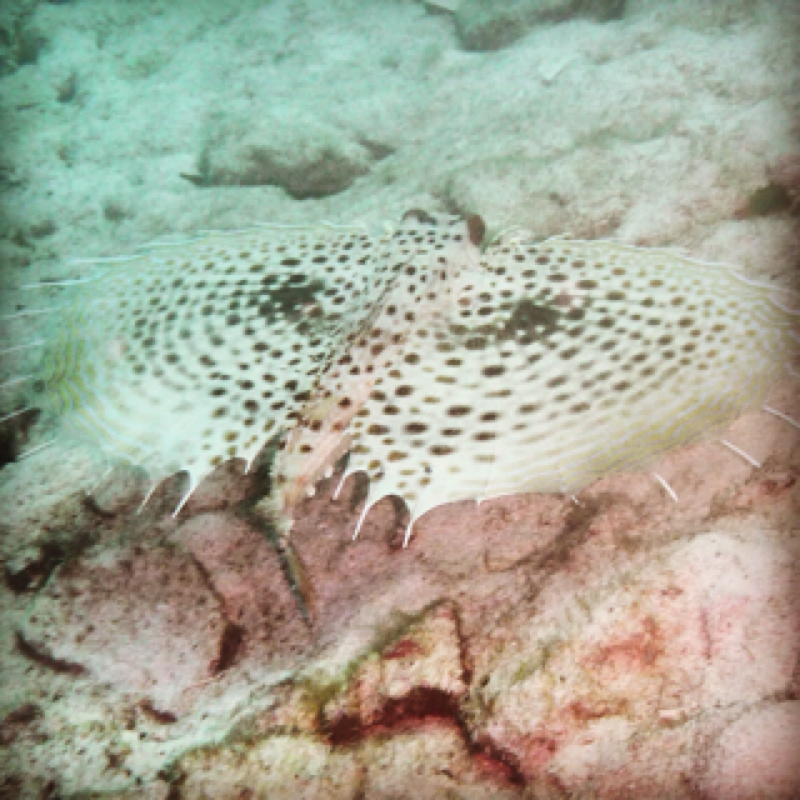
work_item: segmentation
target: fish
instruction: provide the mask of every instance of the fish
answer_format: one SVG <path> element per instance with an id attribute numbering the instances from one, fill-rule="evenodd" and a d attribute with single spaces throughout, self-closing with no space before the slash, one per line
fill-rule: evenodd
<path id="1" fill-rule="evenodd" d="M 29 396 L 6 419 L 35 406 L 60 421 L 62 435 L 145 469 L 152 481 L 145 501 L 165 478 L 183 471 L 189 479 L 175 516 L 206 476 L 229 459 L 241 459 L 248 470 L 267 445 L 275 448 L 271 490 L 260 506 L 287 541 L 301 503 L 347 457 L 341 481 L 359 471 L 369 478 L 368 495 L 354 532 L 356 537 L 370 508 L 389 494 L 402 498 L 410 512 L 403 545 L 408 546 L 416 519 L 442 504 L 531 492 L 575 494 L 605 474 L 646 469 L 663 453 L 721 432 L 745 410 L 761 408 L 797 426 L 792 417 L 763 405 L 768 390 L 784 373 L 796 374 L 800 309 L 780 287 L 752 280 L 729 266 L 703 262 L 666 250 L 646 249 L 610 240 L 539 239 L 523 230 L 489 233 L 482 218 L 413 210 L 377 229 L 364 225 L 261 226 L 153 244 L 126 258 L 84 261 L 89 275 L 25 287 L 59 293 L 53 305 L 16 311 L 4 323 L 39 324 L 32 346 L 42 353 L 34 372 L 5 379 L 6 394 L 25 385 Z M 11 360 L 20 346 L 9 344 L 2 357 Z M 654 477 L 674 499 L 671 487 L 655 472 Z"/>

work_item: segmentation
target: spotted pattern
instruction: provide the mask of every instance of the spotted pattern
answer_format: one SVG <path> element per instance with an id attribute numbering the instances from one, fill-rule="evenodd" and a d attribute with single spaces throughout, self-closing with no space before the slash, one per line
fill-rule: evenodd
<path id="1" fill-rule="evenodd" d="M 442 502 L 528 491 L 576 491 L 600 475 L 642 465 L 656 455 L 719 428 L 761 398 L 785 362 L 796 352 L 791 315 L 774 300 L 772 288 L 749 283 L 727 268 L 607 242 L 498 240 L 481 250 L 484 228 L 478 217 L 463 219 L 414 211 L 391 230 L 378 234 L 357 228 L 260 228 L 233 234 L 211 234 L 188 243 L 158 247 L 113 268 L 77 296 L 60 317 L 58 332 L 45 357 L 45 396 L 73 432 L 145 467 L 157 478 L 187 469 L 195 483 L 221 462 L 234 457 L 251 461 L 271 438 L 279 442 L 270 507 L 287 528 L 299 502 L 340 457 L 349 452 L 348 472 L 364 471 L 371 479 L 368 506 L 390 493 L 405 499 L 414 519 Z"/>
<path id="2" fill-rule="evenodd" d="M 610 243 L 554 240 L 536 244 L 497 244 L 487 250 L 478 270 L 453 270 L 450 291 L 436 297 L 437 314 L 426 314 L 419 306 L 390 365 L 380 371 L 349 425 L 349 472 L 363 471 L 370 477 L 369 506 L 388 494 L 402 496 L 415 519 L 434 506 L 458 500 L 524 492 L 575 492 L 603 474 L 642 466 L 655 456 L 722 427 L 746 407 L 758 402 L 797 346 L 789 334 L 792 319 L 773 299 L 773 289 L 749 284 L 726 268 Z"/>
<path id="3" fill-rule="evenodd" d="M 357 229 L 290 229 L 266 227 L 234 235 L 215 234 L 183 245 L 158 247 L 109 271 L 65 310 L 57 338 L 47 350 L 44 375 L 47 396 L 73 433 L 99 442 L 110 453 L 144 465 L 157 478 L 181 469 L 191 471 L 197 481 L 223 461 L 236 456 L 251 461 L 267 440 L 290 424 L 299 407 L 307 401 L 320 374 L 330 366 L 332 341 L 345 340 L 361 327 L 372 310 L 365 304 L 353 303 L 353 297 L 363 295 L 374 280 L 373 269 L 390 250 L 389 243 Z"/>

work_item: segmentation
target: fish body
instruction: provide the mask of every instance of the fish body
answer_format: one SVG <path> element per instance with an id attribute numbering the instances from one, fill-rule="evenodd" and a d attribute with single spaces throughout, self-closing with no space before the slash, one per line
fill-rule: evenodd
<path id="1" fill-rule="evenodd" d="M 365 512 L 385 495 L 401 496 L 411 511 L 411 522 L 441 503 L 524 492 L 576 492 L 603 474 L 641 467 L 668 450 L 720 430 L 744 410 L 761 404 L 767 390 L 797 353 L 796 313 L 779 301 L 776 288 L 749 281 L 730 268 L 606 241 L 537 240 L 519 234 L 486 242 L 482 220 L 416 212 L 377 233 L 362 226 L 262 227 L 153 247 L 128 260 L 100 266 L 95 275 L 64 290 L 68 297 L 50 319 L 53 334 L 44 345 L 37 403 L 62 418 L 65 434 L 96 444 L 109 456 L 144 466 L 155 482 L 182 470 L 190 476 L 188 495 L 216 466 L 233 457 L 250 464 L 269 441 L 279 442 L 267 507 L 281 533 L 288 534 L 299 503 L 347 452 L 346 474 L 364 471 L 371 481 Z"/>

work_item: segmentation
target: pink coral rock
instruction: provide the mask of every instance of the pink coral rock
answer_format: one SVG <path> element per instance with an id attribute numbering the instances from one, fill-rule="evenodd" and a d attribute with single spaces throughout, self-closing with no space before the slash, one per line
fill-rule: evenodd
<path id="1" fill-rule="evenodd" d="M 709 800 L 789 800 L 800 796 L 800 703 L 793 701 L 748 710 L 725 730 L 713 747 L 708 770 L 701 783 Z"/>

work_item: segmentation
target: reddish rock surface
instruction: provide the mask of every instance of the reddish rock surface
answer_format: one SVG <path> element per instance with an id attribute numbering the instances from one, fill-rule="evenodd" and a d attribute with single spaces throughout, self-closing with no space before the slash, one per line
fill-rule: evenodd
<path id="1" fill-rule="evenodd" d="M 38 593 L 28 616 L 17 633 L 19 651 L 33 661 L 57 670 L 90 676 L 93 681 L 140 694 L 148 707 L 171 713 L 182 706 L 181 694 L 190 686 L 215 675 L 232 627 L 202 572 L 186 555 L 166 547 L 105 550 L 101 555 L 71 559 L 56 571 L 45 589 Z"/>
<path id="2" fill-rule="evenodd" d="M 292 587 L 286 558 L 253 508 L 259 494 L 220 491 L 237 469 L 229 467 L 175 520 L 169 512 L 181 482 L 166 483 L 138 515 L 129 472 L 108 477 L 102 509 L 57 489 L 42 496 L 38 511 L 20 496 L 7 523 L 18 541 L 5 540 L 7 585 L 15 599 L 9 608 L 4 674 L 26 689 L 7 707 L 1 728 L 6 771 L 19 778 L 22 758 L 39 777 L 57 771 L 73 784 L 127 788 L 136 775 L 154 798 L 171 786 L 184 798 L 258 796 L 395 798 L 411 785 L 417 797 L 542 797 L 685 798 L 794 797 L 798 791 L 798 659 L 800 655 L 800 547 L 796 524 L 800 502 L 800 436 L 785 420 L 762 412 L 745 415 L 723 435 L 763 464 L 759 469 L 715 440 L 683 449 L 651 465 L 675 490 L 677 504 L 648 472 L 606 477 L 576 497 L 520 496 L 440 507 L 419 520 L 409 548 L 400 547 L 406 512 L 387 499 L 372 509 L 357 541 L 349 538 L 364 499 L 364 480 L 352 477 L 334 502 L 335 475 L 302 507 L 291 545 L 306 577 L 303 587 Z M 770 405 L 798 418 L 800 402 L 788 384 L 774 389 Z M 3 488 L 8 497 L 38 469 L 34 459 L 13 469 Z M 80 732 L 90 718 L 98 728 L 87 747 Z M 265 485 L 263 472 L 254 474 L 249 491 Z"/>

